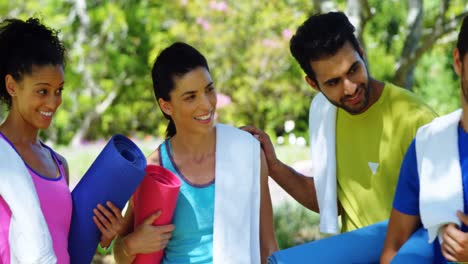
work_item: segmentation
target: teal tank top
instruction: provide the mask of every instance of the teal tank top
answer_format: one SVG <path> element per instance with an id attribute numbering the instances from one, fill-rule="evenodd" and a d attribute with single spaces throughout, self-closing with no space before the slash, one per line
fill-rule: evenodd
<path id="1" fill-rule="evenodd" d="M 182 182 L 173 219 L 173 223 L 175 226 L 172 236 L 165 250 L 165 254 L 162 263 L 167 264 L 190 263 L 196 264 L 201 263 L 212 263 L 213 239 L 214 207 L 214 196 L 215 186 L 214 181 L 204 185 L 197 185 L 189 182 L 180 171 L 174 161 L 172 154 L 172 149 L 169 140 L 165 140 L 159 147 L 159 154 L 161 166 L 171 171 L 180 178 Z"/>

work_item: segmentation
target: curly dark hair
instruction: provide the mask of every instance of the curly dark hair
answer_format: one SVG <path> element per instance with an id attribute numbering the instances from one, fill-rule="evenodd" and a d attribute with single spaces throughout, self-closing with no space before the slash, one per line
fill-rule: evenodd
<path id="1" fill-rule="evenodd" d="M 290 50 L 295 59 L 297 60 L 303 70 L 312 80 L 316 81 L 316 76 L 310 64 L 311 61 L 316 61 L 334 55 L 344 46 L 347 41 L 351 43 L 355 50 L 360 54 L 360 46 L 358 41 L 354 34 L 355 28 L 350 22 L 345 14 L 341 12 L 331 12 L 324 14 L 319 14 L 313 15 L 309 18 L 300 26 L 295 34 L 290 41 Z"/>
<path id="2" fill-rule="evenodd" d="M 30 18 L 25 21 L 18 19 L 6 19 L 0 22 L 0 76 L 2 80 L 0 87 L 0 98 L 10 109 L 12 100 L 6 89 L 5 82 L 5 76 L 9 74 L 17 81 L 21 81 L 26 74 L 31 74 L 33 66 L 60 65 L 64 66 L 64 57 L 65 49 L 63 44 L 58 37 L 58 31 L 47 27 L 41 23 L 38 18 Z"/>

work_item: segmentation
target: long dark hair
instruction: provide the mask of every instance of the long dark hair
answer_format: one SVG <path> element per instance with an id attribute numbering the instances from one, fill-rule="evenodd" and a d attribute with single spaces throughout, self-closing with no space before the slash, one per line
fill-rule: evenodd
<path id="1" fill-rule="evenodd" d="M 163 50 L 155 60 L 152 70 L 152 76 L 154 93 L 157 101 L 161 98 L 166 101 L 170 101 L 170 93 L 175 87 L 174 77 L 180 77 L 192 70 L 200 66 L 206 68 L 209 72 L 209 68 L 205 57 L 200 52 L 193 47 L 185 43 L 180 42 L 176 42 Z M 170 116 L 165 113 L 161 108 L 162 113 L 169 122 L 166 132 L 166 138 L 173 137 L 176 133 L 176 127 L 174 122 Z"/>
<path id="2" fill-rule="evenodd" d="M 464 55 L 467 53 L 468 49 L 468 16 L 465 16 L 462 23 L 458 37 L 457 42 L 457 48 L 459 52 L 460 58 L 460 60 L 463 60 Z"/>

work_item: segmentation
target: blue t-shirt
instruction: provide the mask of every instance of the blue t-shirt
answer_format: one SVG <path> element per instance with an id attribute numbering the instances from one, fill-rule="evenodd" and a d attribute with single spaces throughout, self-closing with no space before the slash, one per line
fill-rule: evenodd
<path id="1" fill-rule="evenodd" d="M 394 209 L 395 209 L 402 213 L 410 215 L 418 216 L 420 215 L 419 204 L 419 195 L 420 189 L 415 146 L 415 140 L 413 140 L 405 156 L 401 166 L 399 179 L 396 190 L 393 205 Z M 464 132 L 463 128 L 459 124 L 458 129 L 458 146 L 461 166 L 463 187 L 464 198 L 464 213 L 468 213 L 468 204 L 467 195 L 465 193 L 468 189 L 468 133 Z M 447 263 L 441 252 L 440 245 L 437 238 L 434 243 L 434 263 Z M 462 224 L 461 230 L 464 232 L 468 231 L 468 227 Z"/>
<path id="2" fill-rule="evenodd" d="M 168 139 L 159 147 L 160 161 L 161 166 L 171 171 L 179 177 L 182 182 L 173 218 L 173 223 L 175 226 L 172 236 L 164 252 L 163 264 L 177 264 L 181 263 L 202 264 L 212 264 L 214 210 L 214 197 L 215 185 L 213 181 L 205 185 L 196 185 L 189 182 L 180 171 L 173 159 L 171 146 Z"/>

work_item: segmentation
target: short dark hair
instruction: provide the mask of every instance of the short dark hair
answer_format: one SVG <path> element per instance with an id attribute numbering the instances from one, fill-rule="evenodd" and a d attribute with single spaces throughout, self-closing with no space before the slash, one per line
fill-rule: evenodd
<path id="1" fill-rule="evenodd" d="M 170 101 L 170 93 L 175 87 L 175 78 L 180 77 L 192 70 L 198 67 L 205 67 L 209 72 L 209 68 L 205 58 L 197 49 L 183 42 L 176 42 L 163 50 L 158 56 L 155 61 L 152 70 L 152 77 L 154 93 L 157 100 L 161 98 L 166 101 Z M 176 134 L 176 130 L 175 125 L 171 117 L 163 112 L 164 117 L 170 121 L 166 133 L 166 137 L 171 137 Z"/>
<path id="2" fill-rule="evenodd" d="M 459 52 L 460 59 L 463 59 L 468 49 L 468 16 L 465 16 L 463 20 L 462 25 L 459 32 L 458 37 L 457 44 L 457 48 Z"/>
<path id="3" fill-rule="evenodd" d="M 4 101 L 11 108 L 11 97 L 6 90 L 5 81 L 5 77 L 8 73 L 17 81 L 21 81 L 25 74 L 32 74 L 33 66 L 60 65 L 64 66 L 64 57 L 65 49 L 58 37 L 58 31 L 47 27 L 41 23 L 38 18 L 29 18 L 26 22 L 19 19 L 6 19 L 0 22 L 0 76 L 1 80 L 0 91 L 0 100 Z"/>
<path id="4" fill-rule="evenodd" d="M 324 14 L 316 14 L 307 19 L 298 29 L 294 36 L 290 39 L 290 50 L 295 59 L 297 60 L 303 70 L 312 80 L 316 81 L 316 77 L 314 72 L 310 65 L 310 61 L 315 61 L 335 54 L 344 46 L 347 41 L 351 43 L 355 50 L 360 54 L 360 47 L 358 41 L 354 35 L 355 28 L 350 22 L 345 14 L 341 12 L 331 12 Z"/>

